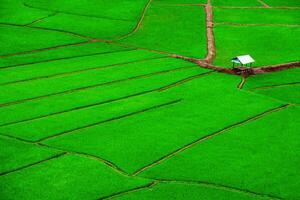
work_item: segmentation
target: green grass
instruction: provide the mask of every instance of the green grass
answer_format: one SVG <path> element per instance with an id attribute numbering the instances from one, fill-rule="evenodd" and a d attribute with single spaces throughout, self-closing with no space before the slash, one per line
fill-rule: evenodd
<path id="1" fill-rule="evenodd" d="M 0 196 L 5 199 L 24 199 L 39 200 L 43 199 L 47 200 L 52 199 L 97 199 L 137 187 L 144 186 L 150 183 L 150 181 L 144 179 L 127 177 L 118 173 L 102 163 L 98 160 L 89 159 L 83 156 L 71 155 L 67 155 L 62 157 L 45 162 L 26 169 L 22 171 L 13 173 L 6 176 L 0 177 Z"/>
<path id="2" fill-rule="evenodd" d="M 85 41 L 85 39 L 83 39 L 69 35 L 54 31 L 49 31 L 32 28 L 7 25 L 0 24 L 0 35 L 1 51 L 1 55 L 13 54 L 14 53 L 34 50 L 47 48 L 55 46 L 77 43 Z M 22 36 L 26 35 L 26 37 Z"/>
<path id="3" fill-rule="evenodd" d="M 205 17 L 204 8 L 195 6 L 162 6 L 161 4 L 153 2 L 150 7 L 140 28 L 138 31 L 129 37 L 121 40 L 121 42 L 135 45 L 141 47 L 162 51 L 200 58 L 205 57 L 206 51 L 206 42 Z"/>
<path id="4" fill-rule="evenodd" d="M 260 94 L 261 94 L 275 98 L 287 102 L 291 103 L 300 104 L 300 81 L 298 84 L 292 85 L 286 85 L 275 87 L 268 88 L 255 90 L 254 91 Z"/>
<path id="5" fill-rule="evenodd" d="M 70 14 L 81 16 L 87 16 L 99 18 L 119 19 L 125 21 L 136 21 L 138 20 L 143 9 L 147 2 L 147 0 L 125 0 L 121 1 L 101 0 L 101 3 L 97 0 L 81 1 L 83 0 L 73 0 L 71 4 L 68 0 L 45 1 L 27 0 L 23 0 L 28 6 L 32 6 L 39 9 L 52 11 Z"/>
<path id="6" fill-rule="evenodd" d="M 148 94 L 141 96 L 134 97 L 109 103 L 92 106 L 85 108 L 74 110 L 69 112 L 65 112 L 55 115 L 49 116 L 45 118 L 40 118 L 33 120 L 10 125 L 2 127 L 0 129 L 1 132 L 20 138 L 32 141 L 37 141 L 48 137 L 66 132 L 79 130 L 80 132 L 82 128 L 94 125 L 109 120 L 117 119 L 124 116 L 129 115 L 136 113 L 142 112 L 145 110 L 151 109 L 155 110 L 155 108 L 179 100 L 175 97 L 164 96 L 160 96 L 157 92 L 153 94 Z M 59 123 L 63 120 L 63 124 Z"/>
<path id="7" fill-rule="evenodd" d="M 0 8 L 1 12 L 0 19 L 0 23 L 13 23 L 23 25 L 28 24 L 32 22 L 37 19 L 45 17 L 53 13 L 48 11 L 38 10 L 30 8 L 27 7 L 22 4 L 22 0 L 1 0 Z"/>
<path id="8" fill-rule="evenodd" d="M 88 43 L 86 44 L 70 46 L 69 46 L 61 48 L 44 51 L 36 52 L 29 54 L 18 55 L 13 57 L 5 57 L 0 60 L 0 67 L 6 67 L 23 65 L 27 65 L 35 63 L 44 62 L 48 62 L 57 60 L 62 59 L 67 59 L 75 57 L 86 56 L 93 54 L 114 52 L 117 51 L 126 50 L 126 49 L 119 46 L 107 44 L 105 43 Z M 129 50 L 133 48 L 127 48 Z"/>
<path id="9" fill-rule="evenodd" d="M 126 65 L 127 63 L 141 62 L 144 60 L 166 57 L 161 55 L 138 50 L 123 49 L 115 52 L 107 53 L 97 53 L 94 55 L 90 55 L 78 57 L 73 57 L 65 59 L 50 61 L 52 62 L 36 63 L 32 64 L 7 68 L 2 70 L 0 77 L 1 77 L 0 83 L 4 84 L 7 83 L 12 83 L 18 81 L 22 81 L 39 78 L 46 78 L 52 77 L 56 75 L 65 75 L 77 72 L 87 71 L 96 69 L 100 70 L 108 66 Z"/>
<path id="10" fill-rule="evenodd" d="M 32 101 L 28 101 L 21 104 L 17 104 L 1 108 L 1 124 L 10 123 L 17 121 L 23 120 L 58 112 L 65 110 L 73 109 L 78 107 L 82 107 L 112 100 L 150 91 L 163 87 L 194 75 L 200 74 L 207 71 L 197 68 L 183 68 L 183 70 L 173 71 L 159 74 L 155 74 L 145 77 L 141 77 L 136 79 L 113 83 L 113 84 L 102 85 L 77 91 L 70 93 L 64 93 L 60 95 L 54 95 L 47 98 L 42 98 Z"/>
<path id="11" fill-rule="evenodd" d="M 271 6 L 285 6 L 294 7 L 298 7 L 300 6 L 300 2 L 297 0 L 287 0 L 283 1 L 279 0 L 263 0 Z"/>
<path id="12" fill-rule="evenodd" d="M 128 97 L 153 91 L 186 78 L 205 72 L 207 71 L 199 68 L 187 68 L 182 70 L 159 74 L 147 77 L 111 84 L 105 85 L 65 94 L 53 96 L 46 98 L 37 99 L 33 101 L 28 101 L 21 104 L 16 104 L 9 106 L 0 108 L 0 125 L 21 121 L 61 112 L 93 105 Z"/>
<path id="13" fill-rule="evenodd" d="M 299 61 L 299 56 L 298 52 L 294 50 L 296 46 L 300 46 L 300 39 L 298 36 L 300 33 L 300 28 L 282 27 L 260 26 L 229 26 L 217 25 L 214 29 L 216 40 L 217 55 L 214 64 L 227 67 L 231 67 L 232 65 L 230 61 L 233 57 L 240 55 L 250 54 L 256 61 L 254 64 L 255 67 L 260 66 L 271 65 L 290 62 L 295 61 Z M 247 36 L 247 39 L 244 37 Z"/>
<path id="14" fill-rule="evenodd" d="M 267 198 L 259 197 L 248 194 L 239 193 L 234 191 L 226 190 L 212 186 L 203 184 L 189 183 L 169 183 L 162 183 L 150 188 L 126 194 L 114 199 L 121 200 L 138 200 L 143 199 L 147 200 L 160 199 L 180 199 L 199 200 L 201 197 L 201 200 L 210 200 L 214 199 L 223 200 L 258 200 L 269 199 Z"/>
<path id="15" fill-rule="evenodd" d="M 117 38 L 130 32 L 136 26 L 136 22 L 117 20 L 113 19 L 97 18 L 82 16 L 73 15 L 65 14 L 58 14 L 48 18 L 40 22 L 31 25 L 35 27 L 40 27 L 53 29 L 57 29 L 63 31 L 74 32 L 83 35 L 95 38 L 102 39 L 112 39 Z"/>
<path id="16" fill-rule="evenodd" d="M 58 155 L 62 153 L 62 152 L 44 147 L 41 147 L 36 145 L 18 141 L 14 139 L 11 139 L 6 137 L 0 136 L 0 144 L 2 148 L 0 150 L 0 156 L 1 160 L 0 173 L 1 175 L 18 169 L 41 161 L 49 159 Z M 1 189 L 1 185 L 0 183 L 0 187 Z M 3 196 L 0 195 L 2 198 Z"/>
<path id="17" fill-rule="evenodd" d="M 207 0 L 156 0 L 155 3 L 170 4 L 203 4 L 207 3 Z"/>
<path id="18" fill-rule="evenodd" d="M 300 82 L 300 69 L 298 68 L 293 68 L 295 69 L 284 70 L 286 71 L 281 71 L 273 73 L 261 74 L 256 76 L 252 76 L 248 78 L 244 86 L 245 89 L 252 89 L 264 87 L 269 86 L 278 85 L 282 85 L 291 83 L 295 83 Z"/>
<path id="19" fill-rule="evenodd" d="M 272 108 L 279 106 L 280 104 L 258 95 L 254 96 L 248 93 L 240 92 L 236 89 L 222 85 L 225 83 L 232 83 L 236 79 L 230 79 L 217 75 L 208 75 L 172 89 L 165 91 L 165 95 L 171 97 L 184 99 L 180 103 L 160 109 L 154 110 L 111 122 L 80 130 L 70 134 L 47 141 L 46 144 L 57 147 L 74 151 L 78 151 L 96 155 L 103 158 L 108 159 L 129 173 L 132 173 L 167 154 L 208 134 L 222 129 L 222 128 L 249 118 Z M 226 112 L 229 117 L 225 119 L 219 116 Z M 207 83 L 213 83 L 215 89 L 211 90 Z M 184 137 L 181 136 L 184 132 Z M 169 128 L 176 127 L 176 129 Z M 229 105 L 235 105 L 234 107 Z"/>
<path id="20" fill-rule="evenodd" d="M 78 90 L 83 88 L 92 87 L 96 86 L 125 80 L 135 78 L 141 76 L 145 76 L 150 75 L 154 73 L 158 73 L 193 65 L 190 63 L 186 64 L 185 62 L 174 62 L 175 59 L 165 58 L 160 59 L 153 59 L 145 61 L 114 66 L 110 67 L 84 71 L 79 73 L 75 73 L 58 76 L 50 77 L 52 78 L 39 79 L 0 86 L 2 92 L 0 96 L 0 103 L 9 103 L 22 100 L 35 98 L 69 91 Z M 31 88 L 30 90 L 26 90 L 26 88 Z"/>
<path id="21" fill-rule="evenodd" d="M 232 6 L 245 7 L 245 6 L 249 7 L 254 6 L 254 7 L 261 6 L 263 5 L 256 0 L 237 0 L 239 1 L 235 0 L 212 0 L 212 5 L 215 6 Z"/>
<path id="22" fill-rule="evenodd" d="M 248 123 L 225 132 L 220 135 L 205 141 L 153 167 L 142 174 L 143 177 L 163 179 L 190 180 L 214 183 L 264 194 L 280 197 L 286 199 L 299 199 L 299 195 L 298 191 L 300 186 L 298 168 L 300 163 L 299 156 L 300 150 L 299 146 L 300 137 L 298 128 L 300 124 L 299 117 L 300 111 L 298 107 L 290 107 L 290 108 L 280 111 Z"/>
<path id="23" fill-rule="evenodd" d="M 230 9 L 214 8 L 214 21 L 217 23 L 227 23 L 250 24 L 269 24 L 274 25 L 278 24 L 285 25 L 299 25 L 300 23 L 300 14 L 299 10 L 288 10 L 288 11 L 284 9 Z"/>
<path id="24" fill-rule="evenodd" d="M 190 62 L 175 58 L 172 54 L 203 59 L 207 56 L 207 32 L 206 17 L 205 0 L 44 0 L 0 0 L 0 190 L 0 200 L 77 199 L 162 199 L 247 200 L 280 199 L 293 200 L 300 199 L 299 152 L 300 100 L 300 69 L 297 68 L 247 77 L 242 89 L 238 89 L 244 79 L 239 76 L 214 72 Z M 295 0 L 211 0 L 213 8 L 213 28 L 216 46 L 215 65 L 231 68 L 231 58 L 248 53 L 256 60 L 254 67 L 299 61 L 300 31 L 300 4 Z M 265 6 L 264 2 L 273 7 Z"/>

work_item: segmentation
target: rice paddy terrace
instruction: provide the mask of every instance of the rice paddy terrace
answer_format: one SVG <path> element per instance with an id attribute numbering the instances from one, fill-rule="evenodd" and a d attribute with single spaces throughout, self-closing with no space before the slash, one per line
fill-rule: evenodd
<path id="1" fill-rule="evenodd" d="M 39 0 L 0 0 L 0 200 L 77 199 L 81 200 L 112 199 L 143 199 L 260 200 L 300 200 L 300 4 L 299 0 L 90 0 L 57 0 L 53 1 Z M 231 57 L 249 54 L 256 60 L 250 74 L 239 74 L 232 68 Z"/>

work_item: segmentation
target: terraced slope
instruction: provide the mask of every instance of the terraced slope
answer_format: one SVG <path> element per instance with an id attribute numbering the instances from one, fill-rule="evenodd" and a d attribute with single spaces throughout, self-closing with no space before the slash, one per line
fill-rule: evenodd
<path id="1" fill-rule="evenodd" d="M 300 6 L 297 0 L 280 1 L 276 0 L 106 0 L 95 1 L 77 0 L 71 2 L 64 0 L 47 1 L 43 0 L 0 0 L 0 137 L 0 199 L 28 199 L 32 200 L 51 199 L 162 199 L 249 200 L 282 199 L 295 200 L 300 199 L 300 174 L 298 169 L 300 165 L 300 106 L 300 53 Z M 250 73 L 243 73 L 231 68 L 230 58 L 243 54 L 250 54 L 257 60 Z"/>

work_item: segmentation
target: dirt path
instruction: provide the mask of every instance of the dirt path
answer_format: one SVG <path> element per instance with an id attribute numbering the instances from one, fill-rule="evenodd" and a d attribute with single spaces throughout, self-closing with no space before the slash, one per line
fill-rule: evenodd
<path id="1" fill-rule="evenodd" d="M 270 7 L 267 3 L 262 0 L 258 0 L 258 2 L 262 4 L 265 8 L 270 8 Z"/>
<path id="2" fill-rule="evenodd" d="M 211 4 L 211 0 L 208 0 L 207 3 L 206 7 L 205 5 L 206 17 L 206 21 L 207 39 L 207 55 L 205 59 L 206 62 L 210 64 L 212 63 L 214 58 L 215 58 L 216 52 L 214 36 L 213 29 L 213 13 Z"/>
<path id="3" fill-rule="evenodd" d="M 136 26 L 133 30 L 133 31 L 127 34 L 122 36 L 115 40 L 121 40 L 126 38 L 129 37 L 134 34 L 139 30 L 141 26 L 143 21 L 144 21 L 145 15 L 152 2 L 152 0 L 149 0 L 145 7 L 144 8 L 139 21 L 138 22 Z"/>
<path id="4" fill-rule="evenodd" d="M 239 75 L 245 78 L 246 77 L 253 75 L 266 73 L 285 70 L 287 69 L 300 67 L 300 60 L 299 62 L 295 62 L 287 63 L 276 65 L 266 66 L 255 68 L 248 68 L 242 67 L 231 69 L 233 68 L 227 68 L 219 66 L 216 66 L 212 64 L 214 59 L 216 55 L 216 51 L 214 35 L 213 28 L 214 25 L 213 20 L 213 9 L 211 4 L 211 0 L 208 0 L 206 6 L 205 4 L 206 20 L 207 43 L 207 55 L 205 59 L 204 60 L 193 58 L 191 58 L 179 55 L 171 55 L 175 58 L 183 59 L 184 60 L 195 63 L 201 67 L 213 70 L 218 72 L 236 75 Z"/>
<path id="5" fill-rule="evenodd" d="M 213 9 L 211 4 L 211 0 L 207 0 L 207 4 L 196 4 L 200 7 L 205 6 L 206 18 L 207 42 L 207 54 L 205 59 L 201 59 L 191 58 L 180 55 L 173 54 L 168 52 L 164 52 L 145 48 L 139 48 L 132 45 L 121 44 L 116 41 L 104 40 L 96 38 L 93 38 L 75 33 L 71 32 L 45 28 L 38 27 L 34 27 L 26 26 L 32 28 L 51 31 L 56 31 L 67 34 L 87 39 L 89 41 L 79 42 L 81 43 L 62 45 L 60 46 L 41 49 L 5 55 L 0 56 L 0 58 L 14 56 L 42 51 L 45 51 L 68 46 L 79 45 L 92 42 L 98 42 L 112 44 L 125 47 L 126 48 L 134 48 L 148 51 L 166 55 L 167 56 L 182 59 L 196 64 L 201 67 L 215 71 L 223 73 L 237 75 L 245 77 L 252 75 L 260 74 L 278 71 L 284 70 L 292 68 L 296 68 L 300 67 L 300 61 L 288 63 L 279 64 L 279 65 L 266 66 L 255 68 L 245 69 L 247 68 L 238 68 L 232 69 L 219 66 L 216 66 L 212 64 L 216 55 L 216 51 L 214 35 L 213 28 L 214 24 L 213 19 Z M 149 0 L 144 9 L 141 17 L 136 27 L 132 32 L 126 35 L 122 37 L 128 37 L 138 31 L 144 19 L 146 13 L 151 4 L 152 0 Z M 300 9 L 300 7 L 293 8 L 287 7 L 277 7 L 275 8 L 288 9 Z M 24 25 L 9 24 L 5 24 L 7 25 L 20 26 Z M 252 9 L 255 7 L 238 7 L 241 8 L 246 8 Z M 273 8 L 261 7 L 257 8 L 264 8 L 271 9 Z M 222 7 L 225 8 L 235 8 L 233 7 Z M 186 6 L 184 3 L 182 6 Z M 195 6 L 194 4 L 189 6 Z"/>

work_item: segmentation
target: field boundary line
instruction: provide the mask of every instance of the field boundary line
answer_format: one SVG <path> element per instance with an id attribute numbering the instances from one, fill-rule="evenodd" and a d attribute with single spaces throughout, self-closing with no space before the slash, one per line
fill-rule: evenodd
<path id="1" fill-rule="evenodd" d="M 296 7 L 280 6 L 265 7 L 263 6 L 251 6 L 253 7 L 245 6 L 214 6 L 214 8 L 229 9 L 276 9 L 291 10 L 296 10 L 300 9 L 300 7 Z"/>
<path id="2" fill-rule="evenodd" d="M 151 49 L 147 48 L 134 45 L 126 43 L 121 42 L 120 44 L 120 41 L 111 41 L 107 42 L 107 43 L 119 46 L 126 48 L 135 48 L 139 50 L 143 50 L 159 54 L 166 55 L 170 57 L 174 57 L 176 54 L 169 52 L 167 52 L 159 50 Z M 98 41 L 97 40 L 95 41 L 100 42 L 102 41 Z"/>
<path id="3" fill-rule="evenodd" d="M 263 7 L 267 8 L 271 8 L 271 6 L 270 6 L 265 2 L 263 1 L 265 0 L 257 0 L 259 3 L 263 5 Z"/>
<path id="4" fill-rule="evenodd" d="M 176 8 L 176 6 L 180 7 L 181 6 L 192 7 L 197 6 L 202 7 L 200 6 L 205 7 L 206 5 L 207 4 L 202 4 L 200 3 L 196 4 L 198 3 L 194 4 L 196 3 L 192 4 L 194 3 L 190 4 L 179 3 L 177 4 L 163 3 L 159 3 L 158 6 L 169 6 L 167 7 L 175 6 Z"/>
<path id="5" fill-rule="evenodd" d="M 119 38 L 113 40 L 121 40 L 129 37 L 137 32 L 140 28 L 144 20 L 144 19 L 149 7 L 153 0 L 149 0 L 143 10 L 140 18 L 134 29 L 130 32 L 124 35 L 119 37 Z"/>
<path id="6" fill-rule="evenodd" d="M 136 192 L 147 189 L 154 187 L 159 183 L 158 181 L 155 181 L 151 182 L 151 183 L 144 186 L 142 186 L 128 190 L 119 192 L 114 194 L 112 194 L 108 196 L 99 198 L 98 200 L 107 200 L 122 196 L 128 194 Z"/>
<path id="7" fill-rule="evenodd" d="M 129 117 L 143 113 L 168 106 L 176 104 L 182 101 L 182 99 L 178 99 L 176 100 L 170 101 L 165 103 L 154 105 L 147 108 L 142 108 L 144 109 L 139 110 L 129 113 L 114 117 L 96 122 L 89 124 L 81 126 L 82 127 L 75 128 L 58 133 L 47 137 L 42 138 L 34 142 L 41 143 L 42 143 L 49 140 L 66 135 L 79 130 L 92 128 L 93 127 L 106 123 L 119 120 L 125 118 Z"/>
<path id="8" fill-rule="evenodd" d="M 216 132 L 209 134 L 206 135 L 193 142 L 186 145 L 174 151 L 155 161 L 148 165 L 147 165 L 133 173 L 133 176 L 135 176 L 154 166 L 188 149 L 196 145 L 209 139 L 219 135 L 227 131 L 232 129 L 243 125 L 256 120 L 270 114 L 284 109 L 290 106 L 290 104 L 285 104 L 280 106 L 263 112 L 255 116 L 251 117 L 247 119 L 228 126 Z"/>
<path id="9" fill-rule="evenodd" d="M 245 23 L 243 24 L 239 23 L 227 22 L 218 22 L 220 23 L 215 23 L 215 25 L 220 26 L 234 26 L 239 27 L 237 26 L 246 27 L 256 26 L 259 27 L 264 26 L 277 27 L 275 26 L 282 27 L 300 27 L 300 24 L 263 24 L 265 23 L 257 24 L 249 24 Z"/>
<path id="10" fill-rule="evenodd" d="M 101 42 L 109 43 L 109 40 L 103 40 L 95 38 L 88 36 L 83 35 L 75 32 L 63 30 L 53 28 L 49 28 L 36 26 L 27 26 L 19 24 L 9 23 L 0 22 L 0 25 L 12 26 L 19 27 L 42 30 L 50 32 L 57 32 L 59 33 L 71 35 L 75 37 L 76 37 L 87 40 L 84 42 L 95 42 L 97 40 L 98 42 L 102 41 Z"/>
<path id="11" fill-rule="evenodd" d="M 198 66 L 182 66 L 184 67 L 180 67 L 169 70 L 160 71 L 131 77 L 123 79 L 116 80 L 103 83 L 96 84 L 83 87 L 77 88 L 72 89 L 54 93 L 49 94 L 35 97 L 17 100 L 17 101 L 8 102 L 0 104 L 0 108 L 22 103 L 39 99 L 47 98 L 51 96 L 56 96 L 63 95 L 85 90 L 92 88 L 101 87 L 105 85 L 109 85 L 117 83 L 124 82 L 132 80 L 141 79 L 139 78 L 149 77 L 153 76 L 170 72 L 174 72 L 191 68 L 195 68 Z"/>
<path id="12" fill-rule="evenodd" d="M 201 77 L 209 75 L 212 73 L 215 73 L 211 71 L 209 72 L 207 72 L 191 76 L 175 82 L 163 87 L 157 90 L 159 91 L 159 92 L 167 90 L 171 88 L 176 87 L 185 83 Z"/>
<path id="13" fill-rule="evenodd" d="M 166 57 L 161 56 L 161 57 L 148 58 L 144 59 L 131 61 L 122 63 L 110 64 L 112 65 L 99 66 L 83 69 L 72 71 L 59 73 L 57 74 L 40 76 L 27 79 L 19 80 L 12 82 L 1 83 L 0 86 L 3 86 L 17 84 L 24 82 L 29 82 L 38 80 L 42 80 L 59 77 L 71 75 L 76 74 L 80 74 L 85 72 L 102 70 L 111 68 L 120 67 L 124 65 L 128 65 L 133 64 L 145 62 L 153 60 L 157 60 L 165 58 L 168 58 Z M 1 73 L 1 69 L 0 71 Z"/>
<path id="14" fill-rule="evenodd" d="M 179 85 L 199 77 L 200 77 L 210 74 L 208 73 L 204 73 L 202 74 L 194 75 L 175 82 L 168 84 L 164 86 L 139 92 L 134 93 L 126 96 L 120 97 L 99 102 L 85 105 L 72 108 L 43 115 L 38 116 L 31 118 L 23 119 L 18 121 L 14 121 L 1 124 L 0 122 L 0 127 L 8 126 L 10 125 L 14 125 L 20 123 L 37 120 L 48 117 L 65 113 L 73 111 L 78 110 L 89 108 L 96 106 L 98 106 L 104 104 L 112 103 L 116 101 L 125 100 L 133 97 L 142 96 L 151 93 L 159 92 L 170 89 L 170 88 L 175 87 Z"/>
<path id="15" fill-rule="evenodd" d="M 115 164 L 112 162 L 98 156 L 97 156 L 87 153 L 76 151 L 64 149 L 62 148 L 49 145 L 38 142 L 30 142 L 28 143 L 36 145 L 38 146 L 45 147 L 50 149 L 57 150 L 65 152 L 69 154 L 74 154 L 87 158 L 91 160 L 96 160 L 98 163 L 99 161 L 104 164 L 110 168 L 114 171 L 123 176 L 130 177 L 132 176 L 126 172 L 119 167 Z"/>
<path id="16" fill-rule="evenodd" d="M 243 89 L 244 86 L 246 82 L 247 78 L 247 77 L 242 76 L 241 79 L 241 80 L 238 86 L 238 89 Z"/>
<path id="17" fill-rule="evenodd" d="M 37 19 L 32 21 L 32 22 L 26 24 L 23 26 L 29 26 L 42 21 L 45 19 L 49 18 L 58 14 L 58 12 L 54 12 L 48 15 Z"/>
<path id="18" fill-rule="evenodd" d="M 7 123 L 1 124 L 0 123 L 0 127 L 8 126 L 26 122 L 38 120 L 52 116 L 59 115 L 61 114 L 70 112 L 80 110 L 97 106 L 110 103 L 117 101 L 125 100 L 133 97 L 142 96 L 156 91 L 159 89 L 151 89 L 153 90 L 149 90 L 134 94 L 123 97 L 118 98 L 100 102 L 87 105 L 83 106 L 79 106 L 74 108 L 61 111 L 52 113 L 46 115 L 42 115 L 37 117 L 26 119 L 21 120 Z"/>
<path id="19" fill-rule="evenodd" d="M 66 152 L 61 152 L 63 153 L 58 154 L 46 159 L 35 162 L 21 167 L 17 168 L 13 170 L 1 173 L 0 172 L 0 177 L 3 176 L 10 175 L 8 174 L 14 173 L 20 171 L 24 169 L 30 168 L 35 166 L 49 161 L 55 159 L 57 159 L 67 154 Z"/>
<path id="20" fill-rule="evenodd" d="M 37 49 L 26 51 L 14 53 L 10 54 L 0 55 L 0 59 L 3 58 L 11 57 L 16 56 L 28 54 L 39 52 L 47 51 L 57 49 L 59 49 L 71 46 L 77 46 L 87 44 L 92 42 L 90 41 L 81 41 L 83 42 L 78 42 L 66 44 L 54 46 L 45 48 Z M 0 24 L 1 26 L 1 22 Z"/>
<path id="21" fill-rule="evenodd" d="M 43 8 L 38 7 L 34 6 L 28 4 L 23 2 L 23 4 L 25 7 L 41 10 L 51 12 L 57 12 L 58 14 L 62 14 L 78 16 L 85 17 L 100 19 L 104 19 L 109 20 L 118 21 L 131 22 L 133 21 L 128 19 L 114 18 L 102 16 L 96 16 L 92 15 L 80 14 L 64 11 L 55 10 Z"/>
<path id="22" fill-rule="evenodd" d="M 190 185 L 194 185 L 203 187 L 207 188 L 211 188 L 219 190 L 227 191 L 233 193 L 244 194 L 249 196 L 258 197 L 266 197 L 271 200 L 282 200 L 282 198 L 273 196 L 266 194 L 257 193 L 249 190 L 241 189 L 233 187 L 220 184 L 213 183 L 200 181 L 180 180 L 160 179 L 151 179 L 153 178 L 149 179 L 154 181 L 153 182 L 146 186 L 139 187 L 122 192 L 115 194 L 110 195 L 106 197 L 100 198 L 102 200 L 114 199 L 114 198 L 133 193 L 141 191 L 147 190 L 160 184 L 171 184 Z"/>
<path id="23" fill-rule="evenodd" d="M 288 83 L 273 85 L 264 86 L 252 88 L 247 89 L 252 91 L 255 90 L 262 90 L 276 88 L 281 87 L 285 87 L 293 85 L 297 85 L 300 84 L 300 82 L 290 82 L 292 83 Z"/>
<path id="24" fill-rule="evenodd" d="M 218 189 L 231 192 L 234 193 L 246 194 L 250 196 L 261 197 L 265 197 L 269 198 L 273 200 L 281 200 L 282 198 L 269 195 L 265 194 L 257 193 L 253 191 L 237 188 L 220 184 L 202 181 L 184 180 L 180 180 L 162 179 L 152 179 L 158 181 L 158 183 L 176 183 L 186 185 L 196 185 L 205 186 L 203 187 Z"/>
<path id="25" fill-rule="evenodd" d="M 0 67 L 0 70 L 8 69 L 13 68 L 22 67 L 26 67 L 28 65 L 33 65 L 43 63 L 55 62 L 56 61 L 72 59 L 77 58 L 92 56 L 97 55 L 103 55 L 113 53 L 123 52 L 130 51 L 134 51 L 138 49 L 130 48 L 126 48 L 121 50 L 110 51 L 94 53 L 87 54 L 83 55 L 79 55 L 66 57 L 50 59 L 46 60 L 42 60 L 37 62 L 31 62 L 20 64 L 5 66 Z M 89 42 L 88 44 L 92 43 L 93 42 Z"/>
<path id="26" fill-rule="evenodd" d="M 45 148 L 53 150 L 62 151 L 61 156 L 69 154 L 74 154 L 91 159 L 95 160 L 104 164 L 110 168 L 114 171 L 122 175 L 123 176 L 131 177 L 131 175 L 127 173 L 113 163 L 105 159 L 86 153 L 68 150 L 62 148 L 56 147 L 49 145 L 31 141 L 8 135 L 5 135 L 1 133 L 0 134 L 1 137 L 5 137 L 9 139 L 16 140 L 20 142 Z M 44 163 L 47 160 L 43 160 Z"/>

